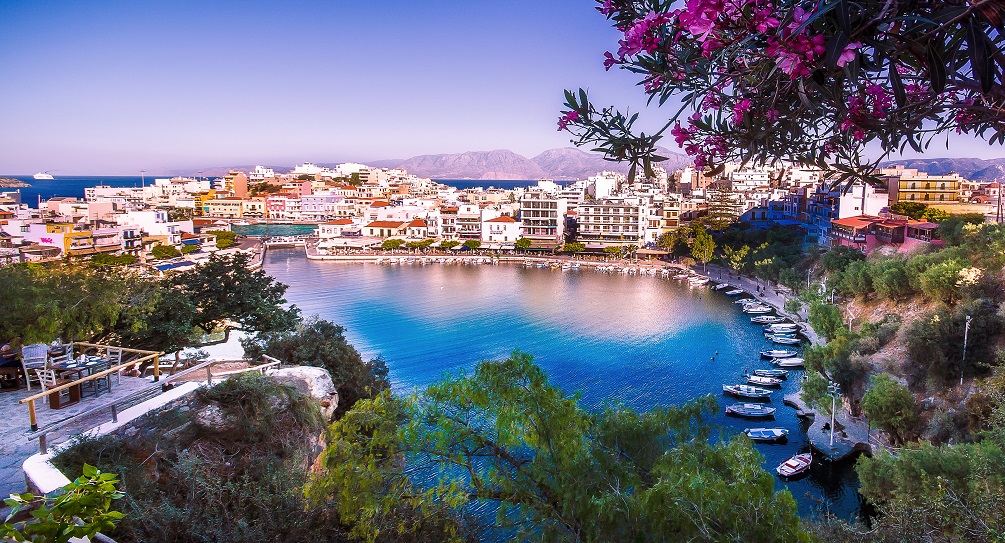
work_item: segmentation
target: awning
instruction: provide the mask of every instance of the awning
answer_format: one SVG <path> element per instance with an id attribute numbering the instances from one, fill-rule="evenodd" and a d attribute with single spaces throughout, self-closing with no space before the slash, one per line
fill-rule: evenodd
<path id="1" fill-rule="evenodd" d="M 635 254 L 644 255 L 651 255 L 658 256 L 670 254 L 668 252 L 663 250 L 649 249 L 637 249 Z"/>
<path id="2" fill-rule="evenodd" d="M 499 244 L 491 244 L 487 246 L 487 249 L 492 250 L 501 250 L 503 245 Z"/>

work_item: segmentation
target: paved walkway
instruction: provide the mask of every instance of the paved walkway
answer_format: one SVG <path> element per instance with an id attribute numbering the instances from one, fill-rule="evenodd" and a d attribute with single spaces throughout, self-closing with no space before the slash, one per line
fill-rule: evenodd
<path id="1" fill-rule="evenodd" d="M 38 439 L 29 439 L 30 427 L 28 407 L 17 402 L 40 392 L 39 387 L 33 386 L 30 392 L 25 388 L 14 390 L 4 389 L 0 394 L 0 411 L 4 414 L 5 422 L 0 428 L 0 495 L 5 497 L 12 493 L 23 493 L 26 488 L 21 466 L 24 460 L 39 451 Z M 109 405 L 115 401 L 149 386 L 151 381 L 141 378 L 120 377 L 117 384 L 113 378 L 112 391 L 96 397 L 89 395 L 76 404 L 57 410 L 50 409 L 46 400 L 36 400 L 36 411 L 39 427 L 43 428 L 97 407 Z M 103 409 L 99 412 L 88 416 L 51 436 L 47 436 L 50 445 L 63 440 L 67 437 L 111 420 L 110 410 Z"/>

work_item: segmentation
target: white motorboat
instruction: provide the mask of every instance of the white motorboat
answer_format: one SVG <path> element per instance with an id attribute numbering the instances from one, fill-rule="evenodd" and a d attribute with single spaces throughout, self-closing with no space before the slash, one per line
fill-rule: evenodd
<path id="1" fill-rule="evenodd" d="M 52 175 L 47 172 L 41 172 L 34 174 L 33 177 L 36 180 L 53 180 L 54 178 Z"/>
<path id="2" fill-rule="evenodd" d="M 788 370 L 780 369 L 755 369 L 753 374 L 757 376 L 774 378 L 781 379 L 787 379 L 788 374 Z"/>
<path id="3" fill-rule="evenodd" d="M 705 285 L 709 283 L 709 279 L 705 277 L 693 277 L 689 279 L 689 284 L 692 286 L 701 286 Z"/>
<path id="4" fill-rule="evenodd" d="M 812 464 L 812 453 L 802 453 L 794 456 L 785 461 L 776 468 L 776 472 L 783 477 L 793 477 L 809 470 Z"/>
<path id="5" fill-rule="evenodd" d="M 795 356 L 799 353 L 797 351 L 782 349 L 771 350 L 763 351 L 760 353 L 762 358 L 790 358 Z"/>
<path id="6" fill-rule="evenodd" d="M 754 385 L 776 387 L 780 387 L 783 380 L 779 379 L 770 377 L 766 377 L 755 375 L 747 375 L 746 379 L 749 384 Z"/>
<path id="7" fill-rule="evenodd" d="M 741 289 L 733 289 L 726 292 L 725 293 L 726 296 L 737 296 L 742 294 L 745 292 Z"/>
<path id="8" fill-rule="evenodd" d="M 745 307 L 743 311 L 748 314 L 764 314 L 769 313 L 774 311 L 774 308 L 769 306 L 759 305 L 752 305 L 754 306 Z"/>
<path id="9" fill-rule="evenodd" d="M 752 323 L 759 324 L 771 324 L 782 323 L 785 319 L 782 317 L 761 315 L 763 316 L 757 316 L 750 319 Z"/>
<path id="10" fill-rule="evenodd" d="M 717 291 L 732 287 L 731 286 L 731 285 L 725 283 L 721 283 L 711 287 L 712 289 Z"/>
<path id="11" fill-rule="evenodd" d="M 798 325 L 793 323 L 777 323 L 773 324 L 767 325 L 763 328 L 765 332 L 780 333 L 789 333 L 796 332 L 800 329 Z"/>
<path id="12" fill-rule="evenodd" d="M 803 368 L 804 364 L 804 358 L 793 357 L 789 358 L 778 359 L 772 360 L 772 364 L 780 368 L 787 368 L 794 369 Z"/>
<path id="13" fill-rule="evenodd" d="M 769 339 L 774 343 L 784 345 L 797 345 L 801 344 L 801 340 L 799 338 L 789 337 L 775 336 L 771 336 Z"/>
<path id="14" fill-rule="evenodd" d="M 775 442 L 786 438 L 789 432 L 788 429 L 782 428 L 751 428 L 743 430 L 743 433 L 749 437 L 752 441 L 759 442 Z"/>
<path id="15" fill-rule="evenodd" d="M 737 384 L 735 385 L 721 385 L 724 393 L 746 398 L 757 399 L 768 399 L 773 391 L 749 385 Z"/>

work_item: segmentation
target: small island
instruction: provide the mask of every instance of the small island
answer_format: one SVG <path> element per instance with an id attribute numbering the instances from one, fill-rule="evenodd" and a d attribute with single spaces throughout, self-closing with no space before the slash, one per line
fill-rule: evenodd
<path id="1" fill-rule="evenodd" d="M 4 177 L 0 177 L 0 188 L 28 188 L 32 186 L 28 183 L 18 179 Z"/>

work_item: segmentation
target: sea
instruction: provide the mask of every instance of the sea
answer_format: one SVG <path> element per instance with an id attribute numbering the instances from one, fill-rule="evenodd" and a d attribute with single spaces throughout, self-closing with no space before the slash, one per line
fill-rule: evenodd
<path id="1" fill-rule="evenodd" d="M 30 188 L 10 189 L 0 189 L 0 192 L 18 190 L 21 195 L 21 202 L 37 208 L 39 199 L 43 201 L 53 197 L 70 197 L 83 198 L 85 188 L 101 185 L 116 187 L 138 187 L 152 183 L 154 179 L 172 177 L 168 175 L 125 176 L 66 176 L 54 175 L 54 180 L 36 180 L 30 175 L 0 175 L 0 177 L 7 177 L 21 180 L 31 184 Z M 537 181 L 521 180 L 495 180 L 491 181 L 475 180 L 450 180 L 444 179 L 437 182 L 463 189 L 479 187 L 486 188 L 495 187 L 509 190 L 519 187 L 526 187 L 536 185 Z"/>
<path id="2" fill-rule="evenodd" d="M 447 375 L 470 373 L 479 361 L 501 359 L 518 349 L 533 355 L 553 383 L 569 393 L 579 393 L 583 405 L 592 410 L 619 403 L 640 410 L 683 403 L 708 394 L 716 396 L 721 407 L 712 419 L 729 437 L 749 427 L 787 427 L 790 431 L 787 443 L 756 445 L 769 472 L 790 456 L 807 450 L 806 423 L 795 415 L 795 409 L 782 405 L 782 396 L 796 389 L 804 372 L 794 371 L 773 396 L 769 405 L 777 408 L 774 420 L 756 421 L 723 416 L 721 408 L 736 401 L 723 395 L 720 385 L 741 383 L 744 370 L 771 367 L 758 353 L 774 347 L 725 294 L 657 277 L 609 275 L 587 270 L 573 271 L 527 268 L 514 264 L 469 266 L 440 264 L 391 266 L 374 264 L 307 260 L 302 249 L 269 249 L 264 262 L 264 270 L 289 288 L 285 296 L 307 316 L 316 315 L 344 326 L 347 339 L 368 359 L 380 355 L 387 361 L 393 390 L 401 394 L 419 390 Z M 828 512 L 843 518 L 855 518 L 863 507 L 852 462 L 819 463 L 803 479 L 787 482 L 776 479 L 776 487 L 790 489 L 803 517 Z"/>

